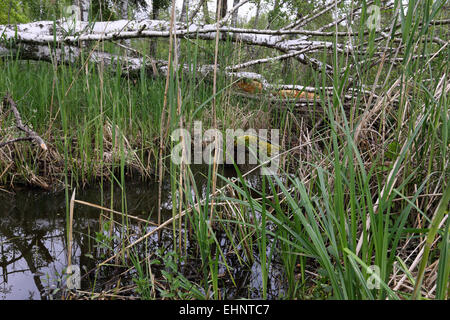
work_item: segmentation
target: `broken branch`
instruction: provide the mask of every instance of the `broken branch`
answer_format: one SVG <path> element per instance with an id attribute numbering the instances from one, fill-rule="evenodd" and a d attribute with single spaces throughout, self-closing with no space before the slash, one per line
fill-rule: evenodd
<path id="1" fill-rule="evenodd" d="M 47 151 L 47 147 L 44 141 L 37 133 L 32 130 L 26 125 L 23 124 L 21 117 L 16 104 L 9 93 L 6 93 L 5 98 L 4 96 L 3 102 L 5 105 L 9 105 L 13 112 L 16 122 L 16 127 L 20 130 L 26 133 L 27 136 L 13 139 L 0 143 L 0 148 L 13 143 L 21 141 L 33 141 L 37 143 L 44 151 Z"/>

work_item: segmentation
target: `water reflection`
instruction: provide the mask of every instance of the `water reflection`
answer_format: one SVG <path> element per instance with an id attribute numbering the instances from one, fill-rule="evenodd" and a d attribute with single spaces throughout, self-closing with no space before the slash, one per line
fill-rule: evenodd
<path id="1" fill-rule="evenodd" d="M 60 278 L 62 273 L 67 266 L 67 249 L 66 199 L 64 192 L 54 194 L 37 190 L 17 190 L 13 195 L 2 192 L 0 198 L 0 299 L 43 299 L 45 291 Z M 82 270 L 89 270 L 95 266 L 95 261 L 91 258 L 96 249 L 93 234 L 100 230 L 101 220 L 98 209 L 83 206 L 76 206 L 73 229 L 73 262 L 79 265 Z M 154 189 L 154 185 L 141 183 L 130 183 L 126 186 L 134 192 L 127 192 L 125 197 L 129 213 L 148 218 L 154 210 L 156 201 Z M 121 197 L 123 192 L 118 188 L 114 188 L 112 195 L 109 187 L 103 190 L 103 202 L 99 188 L 91 188 L 78 193 L 77 199 L 98 204 L 102 203 L 109 207 L 112 202 L 115 209 L 121 210 L 124 203 Z M 167 199 L 167 187 L 164 192 Z"/>
<path id="2" fill-rule="evenodd" d="M 64 192 L 50 193 L 39 190 L 23 189 L 11 194 L 0 191 L 0 299 L 49 299 L 54 289 L 60 286 L 62 275 L 67 266 L 67 237 L 66 196 Z M 111 188 L 106 183 L 103 189 L 97 186 L 77 192 L 77 199 L 122 211 L 126 207 L 128 214 L 148 219 L 156 216 L 156 205 L 158 201 L 158 189 L 156 183 L 126 181 L 125 193 L 118 187 Z M 100 215 L 100 210 L 86 206 L 76 205 L 74 215 L 72 257 L 72 264 L 79 266 L 82 274 L 94 268 L 97 264 L 110 256 L 111 252 L 99 245 L 98 234 L 106 220 Z M 248 297 L 245 290 L 252 285 L 260 288 L 260 267 L 256 262 L 245 271 L 237 262 L 233 272 L 235 278 L 239 283 L 238 288 L 223 289 L 233 297 L 240 296 Z M 120 246 L 123 229 L 126 227 L 131 242 L 155 226 L 140 223 L 124 224 L 119 215 L 112 229 L 111 246 Z M 118 271 L 113 268 L 103 268 L 93 277 L 82 277 L 81 289 L 91 289 L 94 283 L 98 286 L 108 282 Z M 172 200 L 169 184 L 163 186 L 163 200 L 162 211 L 165 220 L 172 215 Z M 203 173 L 196 171 L 194 176 L 200 190 L 205 189 L 206 179 Z M 153 250 L 158 246 L 155 235 L 141 250 Z M 168 243 L 171 243 L 171 231 L 167 230 Z M 221 172 L 226 176 L 230 176 L 230 172 Z M 253 297 L 259 297 L 257 292 Z"/>

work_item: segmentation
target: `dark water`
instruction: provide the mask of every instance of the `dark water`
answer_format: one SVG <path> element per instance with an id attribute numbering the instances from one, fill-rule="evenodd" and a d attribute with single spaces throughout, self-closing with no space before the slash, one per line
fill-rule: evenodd
<path id="1" fill-rule="evenodd" d="M 0 190 L 0 299 L 50 299 L 57 288 L 62 287 L 63 273 L 68 264 L 67 247 L 66 199 L 64 192 L 52 193 L 37 190 L 23 189 L 8 193 Z M 158 191 L 156 183 L 127 181 L 125 197 L 126 201 L 122 201 L 122 190 L 117 187 L 104 187 L 103 191 L 97 186 L 77 192 L 76 199 L 115 208 L 120 212 L 125 204 L 128 214 L 150 220 L 157 215 Z M 94 240 L 99 237 L 101 227 L 107 220 L 101 216 L 101 210 L 87 206 L 77 204 L 74 210 L 72 264 L 79 266 L 82 275 L 113 254 Z M 225 288 L 229 298 L 246 297 L 259 297 L 261 284 L 260 266 L 256 260 L 248 269 L 238 265 L 232 270 L 239 287 Z M 82 277 L 81 290 L 91 290 L 95 282 L 100 291 L 105 288 L 105 284 L 117 274 L 117 270 L 110 268 L 96 274 L 95 280 L 90 277 Z M 162 210 L 164 221 L 172 216 L 170 185 L 164 185 Z M 126 224 L 127 234 L 133 234 L 135 239 L 155 227 L 136 222 Z M 118 216 L 112 230 L 112 235 L 117 235 L 116 244 L 120 246 L 119 236 L 124 228 L 121 224 L 121 217 Z M 145 250 L 154 250 L 158 245 L 156 235 L 147 242 Z M 280 278 L 279 272 L 275 272 L 274 281 Z M 167 231 L 168 243 L 172 242 L 170 238 L 171 233 Z"/>
<path id="2" fill-rule="evenodd" d="M 67 256 L 67 240 L 66 201 L 64 192 L 56 193 L 50 193 L 37 190 L 16 190 L 13 195 L 1 191 L 0 196 L 0 299 L 41 299 L 49 287 L 54 287 L 61 278 L 61 274 L 68 265 Z M 80 263 L 81 269 L 85 270 L 94 267 L 96 260 L 89 257 L 98 255 L 99 248 L 96 248 L 95 233 L 101 229 L 100 210 L 86 206 L 76 205 L 74 212 L 73 241 L 73 251 L 74 260 L 72 264 Z M 155 210 L 157 201 L 153 184 L 135 183 L 129 183 L 130 191 L 126 193 L 129 214 L 137 215 L 145 219 Z M 91 188 L 78 193 L 77 199 L 97 204 L 101 204 L 102 197 L 99 188 Z M 110 188 L 105 188 L 103 197 L 105 206 L 110 208 L 111 198 L 115 208 L 120 210 L 122 205 L 120 188 L 115 188 L 112 197 Z"/>

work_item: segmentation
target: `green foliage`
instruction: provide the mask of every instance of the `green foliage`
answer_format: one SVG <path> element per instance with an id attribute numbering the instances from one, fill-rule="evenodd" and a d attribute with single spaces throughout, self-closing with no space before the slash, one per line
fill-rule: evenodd
<path id="1" fill-rule="evenodd" d="M 10 24 L 27 22 L 29 18 L 28 14 L 27 6 L 22 5 L 19 0 L 0 0 L 0 24 L 3 24 L 12 23 Z"/>
<path id="2" fill-rule="evenodd" d="M 105 258 L 108 251 L 110 252 L 112 251 L 114 246 L 114 242 L 118 238 L 114 235 L 110 235 L 110 229 L 111 223 L 109 220 L 105 222 L 102 224 L 101 229 L 102 230 L 95 232 L 94 242 L 95 241 L 94 247 L 97 248 L 100 257 L 103 259 Z"/>
<path id="3" fill-rule="evenodd" d="M 206 297 L 201 288 L 187 279 L 179 270 L 180 260 L 181 259 L 176 252 L 163 253 L 161 251 L 158 255 L 164 268 L 161 272 L 167 288 L 159 289 L 162 298 L 171 299 L 176 299 L 189 300 L 193 299 L 200 300 L 204 300 Z"/>
<path id="4" fill-rule="evenodd" d="M 173 195 L 182 190 L 182 208 L 178 208 L 178 197 L 172 197 L 172 214 L 177 214 L 178 210 L 191 209 L 183 222 L 192 229 L 190 242 L 195 244 L 200 277 L 196 282 L 185 277 L 182 268 L 191 256 L 178 249 L 169 253 L 158 252 L 154 260 L 143 262 L 133 255 L 132 262 L 137 274 L 133 280 L 141 297 L 152 299 L 156 290 L 165 299 L 200 299 L 219 296 L 219 266 L 228 271 L 227 256 L 233 256 L 243 265 L 260 259 L 261 297 L 268 298 L 269 273 L 276 257 L 281 261 L 287 286 L 286 298 L 386 299 L 409 298 L 411 294 L 400 291 L 394 292 L 389 283 L 397 269 L 397 262 L 412 284 L 420 286 L 429 263 L 439 262 L 436 289 L 437 298 L 448 299 L 449 223 L 439 229 L 439 224 L 448 212 L 448 97 L 434 98 L 438 81 L 448 69 L 448 51 L 437 51 L 434 43 L 420 40 L 433 38 L 436 28 L 420 25 L 429 20 L 430 8 L 411 1 L 409 12 L 402 16 L 402 24 L 395 41 L 385 43 L 395 49 L 400 66 L 390 74 L 391 65 L 380 69 L 381 82 L 374 83 L 378 70 L 369 63 L 377 51 L 372 35 L 367 35 L 364 20 L 355 22 L 354 32 L 360 32 L 355 45 L 365 45 L 368 49 L 359 55 L 333 55 L 326 51 L 311 55 L 321 62 L 331 64 L 335 71 L 333 76 L 292 63 L 285 73 L 281 62 L 262 71 L 273 79 L 315 86 L 331 86 L 336 90 L 331 97 L 317 90 L 323 116 L 322 121 L 311 120 L 311 126 L 321 126 L 308 132 L 308 158 L 295 152 L 279 176 L 263 178 L 261 192 L 238 172 L 238 181 L 221 177 L 230 187 L 216 200 L 222 205 L 211 208 L 213 172 L 210 165 L 206 174 L 207 183 L 199 189 L 191 170 L 170 164 L 170 187 Z M 18 99 L 28 101 L 22 116 L 38 131 L 51 132 L 54 151 L 63 154 L 66 185 L 92 181 L 98 173 L 110 170 L 110 181 L 117 181 L 116 172 L 120 170 L 120 183 L 124 184 L 125 158 L 137 159 L 153 171 L 159 150 L 156 146 L 161 126 L 169 131 L 179 126 L 180 119 L 177 113 L 178 88 L 182 96 L 181 115 L 187 127 L 195 120 L 212 121 L 208 108 L 212 99 L 211 84 L 194 73 L 178 74 L 178 79 L 170 78 L 167 96 L 164 96 L 165 80 L 149 78 L 144 70 L 132 79 L 114 70 L 101 70 L 90 63 L 84 68 L 15 61 L 11 59 L 3 62 L 0 78 L 0 91 L 11 91 Z M 217 100 L 218 121 L 222 127 L 230 127 L 247 112 L 270 110 L 270 118 L 263 125 L 286 131 L 286 137 L 305 136 L 304 128 L 309 120 L 289 104 L 283 111 L 263 99 L 253 102 L 233 97 L 231 82 L 219 76 Z M 354 98 L 348 110 L 344 110 L 341 92 L 348 86 L 350 76 L 366 86 L 376 87 L 380 100 L 391 101 L 392 96 L 383 96 L 397 78 L 402 79 L 398 100 L 373 119 L 374 126 L 365 132 L 373 141 L 371 147 L 381 154 L 371 155 L 372 149 L 363 151 L 354 141 L 354 129 L 367 100 Z M 279 5 L 260 17 L 260 27 L 272 22 L 271 28 L 278 28 L 277 19 L 284 23 L 305 15 L 325 2 L 301 1 L 280 1 Z M 181 61 L 191 67 L 211 63 L 214 43 L 194 39 L 181 44 Z M 425 255 L 420 264 L 419 281 L 414 282 L 402 247 L 407 242 L 414 246 L 413 236 L 427 239 Z M 221 65 L 270 54 L 268 50 L 253 51 L 230 42 L 220 44 Z M 14 165 L 24 172 L 39 172 L 39 165 L 30 152 Z M 95 239 L 101 249 L 112 249 L 113 238 L 106 232 L 110 225 L 105 225 L 102 232 L 97 232 Z M 149 266 L 160 270 L 164 288 L 152 286 L 152 277 L 147 270 Z M 111 164 L 105 165 L 106 149 L 115 143 L 120 151 Z M 225 233 L 231 248 L 225 255 L 217 236 L 218 229 Z M 25 20 L 39 9 L 29 6 L 14 9 Z M 170 123 L 161 123 L 162 104 L 166 98 Z M 436 212 L 429 229 L 415 227 L 416 220 L 429 221 Z M 113 19 L 115 13 L 107 8 L 102 9 L 102 19 Z M 100 12 L 99 1 L 93 1 L 92 12 L 97 18 Z M 153 3 L 157 9 L 166 8 L 170 2 L 163 0 Z M 362 92 L 366 88 L 352 80 L 353 92 Z M 160 55 L 167 56 L 168 44 L 161 40 Z M 149 42 L 139 40 L 136 46 L 144 52 Z M 173 231 L 175 248 L 179 228 L 174 222 Z M 375 288 L 367 284 L 372 277 L 381 285 Z M 319 20 L 324 23 L 332 18 L 329 12 Z M 375 265 L 381 269 L 375 276 L 369 267 Z M 0 5 L 3 21 L 6 1 L 2 0 Z M 445 194 L 440 206 L 436 206 L 439 193 Z M 438 235 L 444 238 L 434 247 L 433 242 Z M 397 48 L 397 39 L 402 39 L 404 46 Z M 107 140 L 108 129 L 116 139 Z M 113 45 L 105 45 L 106 50 L 114 51 Z M 124 151 L 125 141 L 133 147 Z M 306 167 L 307 177 L 298 170 Z M 4 164 L 0 172 L 9 172 Z M 288 15 L 281 7 L 290 9 Z M 378 121 L 386 126 L 376 127 Z M 170 139 L 166 145 L 170 153 Z M 420 298 L 418 286 L 415 295 Z"/>
<path id="5" fill-rule="evenodd" d="M 33 0 L 0 0 L 0 24 L 7 24 L 8 22 L 12 24 L 17 23 L 24 23 L 34 21 L 59 19 L 65 6 L 70 5 L 72 1 L 66 0 L 61 1 L 49 0 L 43 0 L 39 1 Z"/>
<path id="6" fill-rule="evenodd" d="M 42 0 L 40 1 L 32 0 L 21 1 L 25 2 L 28 9 L 28 15 L 29 21 L 44 20 L 48 20 L 59 19 L 62 15 L 62 13 L 65 7 L 71 5 L 71 1 L 69 0 L 55 1 L 57 0 Z"/>
<path id="7" fill-rule="evenodd" d="M 91 1 L 90 12 L 90 17 L 92 17 L 92 20 L 97 21 L 106 21 L 115 20 L 119 18 L 118 10 L 114 10 L 115 6 L 106 5 L 104 0 L 93 0 Z"/>
<path id="8" fill-rule="evenodd" d="M 170 6 L 171 2 L 170 0 L 156 0 L 154 1 L 153 2 L 153 10 L 164 10 Z"/>

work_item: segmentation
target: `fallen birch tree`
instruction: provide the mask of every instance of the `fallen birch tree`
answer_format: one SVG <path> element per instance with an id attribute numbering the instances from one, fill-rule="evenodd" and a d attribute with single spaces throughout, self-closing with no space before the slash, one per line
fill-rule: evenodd
<path id="1" fill-rule="evenodd" d="M 362 14 L 361 7 L 357 6 L 348 13 L 338 17 L 332 22 L 314 30 L 307 30 L 303 27 L 336 7 L 341 1 L 318 8 L 302 18 L 278 30 L 267 30 L 236 28 L 225 25 L 235 10 L 248 1 L 244 0 L 229 11 L 227 15 L 216 24 L 205 24 L 176 22 L 170 31 L 170 22 L 159 20 L 125 20 L 94 22 L 77 21 L 64 19 L 55 21 L 41 21 L 15 25 L 0 25 L 0 56 L 11 56 L 27 60 L 40 60 L 58 64 L 71 64 L 77 62 L 84 55 L 89 62 L 96 63 L 101 62 L 115 70 L 119 64 L 122 71 L 126 74 L 136 74 L 143 69 L 150 74 L 166 74 L 168 62 L 164 61 L 156 61 L 145 55 L 138 57 L 118 55 L 98 50 L 99 42 L 149 38 L 168 38 L 171 34 L 181 39 L 215 40 L 216 33 L 219 32 L 219 40 L 237 42 L 252 46 L 274 49 L 282 54 L 275 56 L 256 59 L 230 66 L 218 66 L 219 71 L 230 77 L 237 77 L 260 82 L 264 91 L 285 90 L 296 90 L 313 92 L 319 89 L 300 86 L 270 84 L 260 75 L 253 72 L 238 71 L 253 66 L 292 58 L 320 72 L 324 71 L 330 76 L 335 72 L 331 66 L 314 58 L 313 54 L 325 51 L 332 53 L 334 49 L 340 54 L 364 56 L 368 46 L 367 43 L 357 47 L 352 45 L 352 38 L 361 34 L 350 31 L 326 31 L 347 19 L 353 21 Z M 399 25 L 399 21 L 395 24 L 376 31 L 376 42 L 389 41 L 401 42 L 400 33 L 394 31 Z M 392 60 L 394 64 L 396 57 L 393 48 L 386 46 L 384 48 L 374 51 L 369 61 L 362 60 L 358 63 L 372 62 L 376 59 Z M 215 66 L 205 65 L 196 70 L 206 76 Z M 431 21 L 429 25 L 441 25 L 450 24 L 449 20 Z M 441 45 L 449 42 L 435 37 L 431 40 Z M 95 43 L 89 49 L 80 44 Z M 344 40 L 340 41 L 328 41 L 325 37 Z M 392 4 L 386 4 L 385 9 L 392 9 Z M 349 79 L 349 83 L 355 84 L 355 79 Z M 367 29 L 364 34 L 368 34 L 372 31 Z M 346 70 L 337 70 L 341 74 Z M 403 44 L 399 43 L 398 51 Z M 369 1 L 368 6 L 374 1 Z"/>

